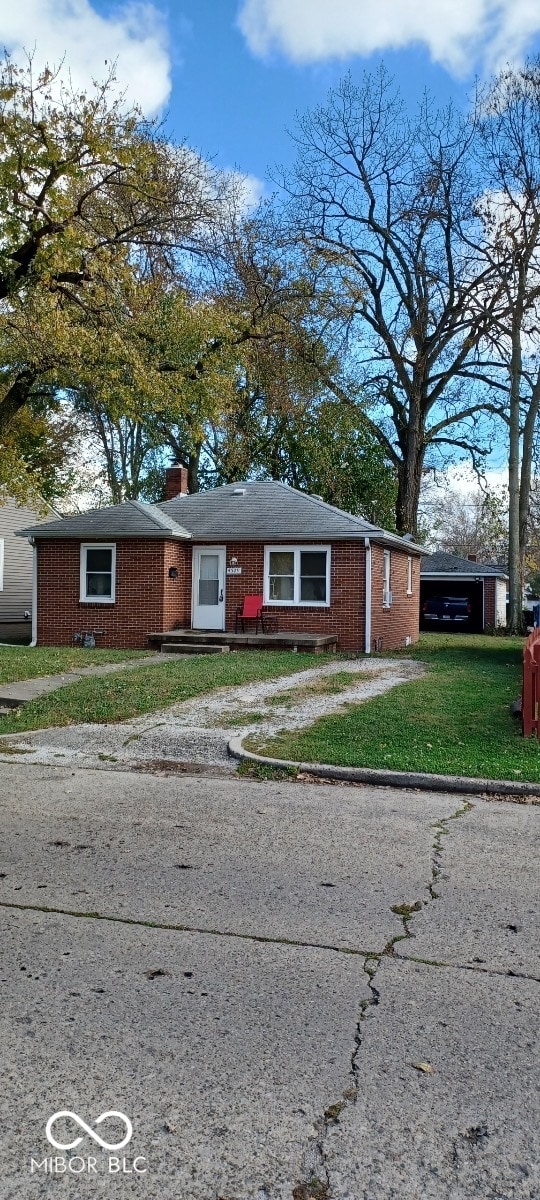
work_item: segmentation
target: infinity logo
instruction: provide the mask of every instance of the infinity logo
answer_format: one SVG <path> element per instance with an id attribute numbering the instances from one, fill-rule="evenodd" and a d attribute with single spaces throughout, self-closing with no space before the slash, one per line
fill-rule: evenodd
<path id="1" fill-rule="evenodd" d="M 70 1118 L 103 1149 L 112 1151 L 121 1149 L 127 1145 L 131 1139 L 133 1132 L 132 1123 L 124 1113 L 114 1110 L 104 1112 L 96 1119 L 95 1124 L 100 1125 L 108 1118 L 112 1117 L 120 1119 L 125 1125 L 127 1131 L 123 1140 L 117 1143 L 108 1143 L 104 1139 L 73 1111 L 69 1110 L 60 1110 L 52 1115 L 49 1119 L 46 1126 L 46 1137 L 53 1146 L 60 1150 L 71 1150 L 78 1146 L 84 1139 L 80 1136 L 70 1143 L 63 1143 L 56 1140 L 53 1136 L 51 1131 L 55 1122 L 61 1118 Z"/>

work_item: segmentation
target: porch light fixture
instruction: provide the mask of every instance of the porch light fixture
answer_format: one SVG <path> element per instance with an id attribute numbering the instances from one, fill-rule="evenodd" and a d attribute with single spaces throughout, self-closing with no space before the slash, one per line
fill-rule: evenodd
<path id="1" fill-rule="evenodd" d="M 178 571 L 177 567 L 173 566 L 171 566 L 168 573 L 170 579 L 175 580 L 178 578 Z"/>
<path id="2" fill-rule="evenodd" d="M 230 558 L 230 565 L 232 566 L 236 566 L 238 562 L 238 561 L 237 557 L 234 556 Z"/>

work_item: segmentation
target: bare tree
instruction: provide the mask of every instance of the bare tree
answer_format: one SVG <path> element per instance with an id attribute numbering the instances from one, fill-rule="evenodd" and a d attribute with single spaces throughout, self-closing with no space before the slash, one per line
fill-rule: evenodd
<path id="1" fill-rule="evenodd" d="M 480 419 L 483 408 L 482 383 L 469 377 L 503 299 L 494 268 L 481 254 L 482 223 L 473 203 L 478 186 L 475 164 L 477 129 L 475 120 L 462 120 L 450 109 L 437 113 L 427 98 L 412 121 L 383 67 L 357 88 L 348 77 L 329 97 L 328 105 L 302 118 L 296 137 L 299 153 L 295 171 L 283 180 L 290 196 L 290 223 L 312 263 L 325 264 L 318 286 L 321 303 L 347 333 L 347 369 L 341 379 L 327 375 L 323 382 L 346 402 L 351 403 L 352 390 L 361 384 L 373 403 L 372 413 L 363 417 L 394 465 L 398 476 L 397 529 L 416 532 L 420 487 L 426 463 L 457 449 L 478 457 L 486 449 Z"/>
<path id="2" fill-rule="evenodd" d="M 479 207 L 486 225 L 485 256 L 496 271 L 506 302 L 490 336 L 492 362 L 485 362 L 483 370 L 493 387 L 494 407 L 498 408 L 508 430 L 510 629 L 518 633 L 522 626 L 522 594 L 527 544 L 534 442 L 540 404 L 540 63 L 537 59 L 520 69 L 503 71 L 482 97 L 480 128 L 484 153 L 483 159 L 485 190 Z"/>

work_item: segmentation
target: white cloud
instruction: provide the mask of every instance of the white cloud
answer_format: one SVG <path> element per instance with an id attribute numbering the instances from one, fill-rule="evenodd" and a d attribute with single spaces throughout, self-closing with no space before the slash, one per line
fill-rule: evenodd
<path id="1" fill-rule="evenodd" d="M 281 52 L 294 62 L 307 63 L 334 58 L 341 59 L 424 43 L 434 60 L 456 73 L 464 73 L 476 64 L 491 68 L 516 59 L 524 52 L 531 38 L 540 31 L 540 6 L 537 0 L 377 0 L 301 0 L 242 0 L 237 22 L 253 54 L 264 57 L 273 51 Z"/>
<path id="2" fill-rule="evenodd" d="M 265 186 L 264 182 L 254 175 L 234 172 L 238 179 L 241 195 L 241 199 L 242 207 L 247 211 L 257 207 L 265 192 Z"/>
<path id="3" fill-rule="evenodd" d="M 63 73 L 69 73 L 76 88 L 87 89 L 94 79 L 102 80 L 115 62 L 119 90 L 126 93 L 129 101 L 138 103 L 148 117 L 164 106 L 170 91 L 170 62 L 164 18 L 151 3 L 136 1 L 117 8 L 108 16 L 99 15 L 88 0 L 4 0 L 0 4 L 0 43 L 10 51 L 15 61 L 22 61 L 25 52 L 35 52 L 36 67 L 57 66 L 64 60 Z"/>

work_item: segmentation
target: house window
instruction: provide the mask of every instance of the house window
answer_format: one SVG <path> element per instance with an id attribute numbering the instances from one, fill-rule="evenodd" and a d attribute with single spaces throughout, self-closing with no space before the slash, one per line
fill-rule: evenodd
<path id="1" fill-rule="evenodd" d="M 0 537 L 0 591 L 2 591 L 4 586 L 4 539 Z"/>
<path id="2" fill-rule="evenodd" d="M 326 546 L 270 546 L 265 548 L 265 567 L 264 600 L 265 604 L 284 605 L 328 606 L 330 602 L 330 547 Z"/>
<path id="3" fill-rule="evenodd" d="M 413 560 L 411 556 L 408 556 L 407 561 L 407 595 L 413 595 Z"/>
<path id="4" fill-rule="evenodd" d="M 391 586 L 391 552 L 388 550 L 383 550 L 383 607 L 388 608 L 391 606 L 393 600 L 390 584 Z"/>
<path id="5" fill-rule="evenodd" d="M 116 544 L 95 543 L 81 544 L 80 579 L 80 598 L 81 602 L 102 603 L 115 603 Z"/>

